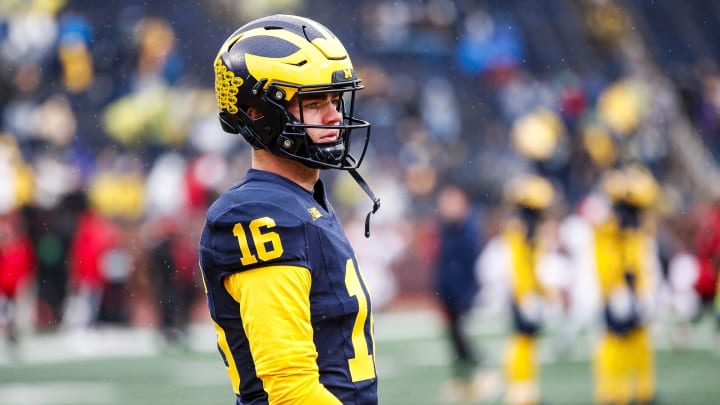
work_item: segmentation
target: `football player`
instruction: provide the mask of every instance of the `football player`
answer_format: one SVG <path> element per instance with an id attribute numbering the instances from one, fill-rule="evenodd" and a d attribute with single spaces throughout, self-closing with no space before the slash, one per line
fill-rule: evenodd
<path id="1" fill-rule="evenodd" d="M 280 404 L 378 404 L 371 301 L 354 252 L 333 209 L 319 175 L 321 169 L 348 170 L 373 201 L 373 213 L 380 204 L 356 170 L 363 159 L 368 144 L 370 123 L 354 117 L 355 92 L 363 88 L 344 46 L 330 30 L 311 19 L 287 15 L 275 15 L 254 20 L 238 29 L 224 42 L 215 59 L 215 84 L 221 127 L 227 132 L 241 135 L 253 147 L 251 168 L 244 177 L 215 201 L 208 210 L 199 246 L 199 258 L 210 312 L 217 334 L 217 343 L 239 405 Z M 351 152 L 351 141 L 360 148 Z"/>
<path id="2" fill-rule="evenodd" d="M 600 405 L 651 404 L 655 399 L 654 359 L 649 325 L 660 278 L 659 262 L 653 227 L 648 215 L 658 196 L 659 188 L 651 173 L 642 166 L 631 165 L 609 171 L 603 178 L 602 189 L 612 203 L 612 215 L 603 223 L 597 226 L 594 232 L 595 263 L 604 310 L 605 328 L 595 353 L 594 363 L 595 385 L 595 402 Z"/>
<path id="3" fill-rule="evenodd" d="M 547 310 L 557 297 L 557 282 L 550 282 L 549 273 L 562 273 L 565 269 L 558 269 L 559 256 L 554 228 L 555 204 L 558 200 L 553 184 L 546 177 L 533 173 L 522 173 L 510 179 L 503 187 L 503 200 L 506 213 L 498 233 L 489 240 L 478 258 L 476 270 L 481 281 L 481 305 L 498 310 L 497 304 L 509 303 L 512 328 L 501 361 L 504 394 L 503 405 L 535 405 L 541 402 L 540 372 L 538 348 L 538 341 L 545 323 Z"/>
<path id="4" fill-rule="evenodd" d="M 537 343 L 543 324 L 543 307 L 550 294 L 549 290 L 543 285 L 540 272 L 542 259 L 549 253 L 546 231 L 543 226 L 548 212 L 555 198 L 555 191 L 550 181 L 536 174 L 525 174 L 514 178 L 505 186 L 504 197 L 513 210 L 512 218 L 503 227 L 502 236 L 509 250 L 509 277 L 513 331 L 507 346 L 503 363 L 506 384 L 505 403 L 509 405 L 534 405 L 540 403 L 540 375 Z"/>

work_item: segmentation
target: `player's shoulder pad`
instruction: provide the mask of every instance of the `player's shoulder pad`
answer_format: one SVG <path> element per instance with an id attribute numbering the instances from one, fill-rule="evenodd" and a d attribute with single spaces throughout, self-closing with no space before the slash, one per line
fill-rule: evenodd
<path id="1" fill-rule="evenodd" d="M 205 256 L 202 260 L 212 260 L 212 266 L 220 269 L 222 273 L 241 271 L 252 268 L 280 264 L 306 266 L 307 256 L 307 237 L 306 226 L 310 219 L 307 209 L 299 198 L 281 190 L 271 192 L 250 188 L 236 188 L 222 195 L 207 211 L 206 224 L 201 241 L 201 255 Z M 202 265 L 209 267 L 210 263 Z"/>
<path id="2" fill-rule="evenodd" d="M 258 217 L 269 216 L 277 221 L 304 222 L 303 206 L 297 197 L 281 189 L 277 190 L 265 190 L 258 188 L 236 188 L 230 190 L 219 197 L 210 207 L 207 212 L 207 221 L 213 224 L 217 223 L 230 222 L 250 221 Z"/>

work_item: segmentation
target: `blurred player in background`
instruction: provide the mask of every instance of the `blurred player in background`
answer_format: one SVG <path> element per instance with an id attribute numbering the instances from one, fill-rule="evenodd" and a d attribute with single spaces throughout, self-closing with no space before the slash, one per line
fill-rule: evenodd
<path id="1" fill-rule="evenodd" d="M 436 293 L 441 304 L 447 325 L 447 332 L 452 354 L 452 380 L 442 394 L 445 399 L 472 399 L 476 394 L 472 384 L 475 370 L 478 365 L 478 359 L 466 331 L 466 316 L 472 309 L 478 289 L 478 283 L 475 277 L 474 264 L 480 247 L 480 231 L 477 217 L 464 190 L 456 185 L 450 184 L 441 188 L 437 197 L 437 206 L 439 217 L 439 251 L 436 264 Z"/>
<path id="2" fill-rule="evenodd" d="M 649 404 L 654 403 L 656 391 L 654 369 L 654 360 L 649 323 L 661 276 L 654 234 L 655 230 L 649 214 L 658 196 L 658 185 L 648 170 L 639 165 L 629 165 L 619 169 L 610 170 L 604 177 L 602 183 L 603 191 L 612 203 L 612 212 L 608 219 L 595 228 L 594 237 L 595 259 L 605 322 L 605 329 L 597 347 L 594 360 L 595 386 L 595 402 L 602 405 Z"/>
<path id="3" fill-rule="evenodd" d="M 504 404 L 537 404 L 541 402 L 539 359 L 537 341 L 548 316 L 550 305 L 560 301 L 558 292 L 562 287 L 561 281 L 567 269 L 567 264 L 560 254 L 552 215 L 557 197 L 554 186 L 543 176 L 528 173 L 518 175 L 506 183 L 502 191 L 507 215 L 497 235 L 490 239 L 483 249 L 477 261 L 477 270 L 482 284 L 481 305 L 492 307 L 502 303 L 503 307 L 494 309 L 510 314 L 512 324 L 512 330 L 503 356 L 500 360 L 502 366 L 505 389 Z"/>
<path id="4" fill-rule="evenodd" d="M 543 325 L 543 309 L 548 291 L 543 284 L 540 272 L 541 262 L 544 256 L 550 250 L 546 242 L 550 240 L 543 225 L 548 211 L 554 200 L 554 190 L 552 184 L 543 177 L 531 174 L 517 176 L 507 184 L 504 191 L 504 197 L 513 213 L 504 226 L 501 234 L 507 249 L 508 257 L 507 267 L 509 282 L 513 331 L 508 344 L 503 361 L 504 373 L 506 383 L 505 404 L 520 405 L 532 405 L 540 403 L 540 379 L 537 340 Z"/>
<path id="5" fill-rule="evenodd" d="M 361 164 L 369 139 L 369 123 L 353 117 L 356 92 L 363 88 L 341 41 L 324 26 L 308 18 L 286 15 L 274 15 L 249 22 L 231 35 L 222 46 L 215 61 L 215 85 L 221 123 L 226 132 L 240 134 L 252 145 L 252 166 L 243 179 L 217 199 L 209 208 L 198 251 L 210 312 L 217 334 L 217 343 L 239 404 L 378 404 L 371 302 L 354 252 L 329 201 L 319 169 L 347 169 L 374 201 L 373 213 L 380 204 L 355 170 Z M 351 139 L 360 149 L 351 152 Z"/>

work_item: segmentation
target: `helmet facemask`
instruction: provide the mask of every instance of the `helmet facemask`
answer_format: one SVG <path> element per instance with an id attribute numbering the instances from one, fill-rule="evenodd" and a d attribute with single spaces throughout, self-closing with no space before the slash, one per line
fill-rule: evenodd
<path id="1" fill-rule="evenodd" d="M 266 146 L 272 152 L 299 161 L 309 167 L 325 169 L 340 169 L 344 170 L 355 169 L 360 165 L 366 152 L 369 141 L 370 124 L 366 121 L 354 118 L 355 92 L 364 87 L 357 82 L 341 85 L 301 86 L 276 82 L 270 88 L 292 87 L 297 89 L 296 95 L 299 108 L 299 116 L 295 117 L 287 109 L 285 103 L 270 101 L 278 108 L 282 108 L 284 112 L 284 124 L 274 143 Z M 340 97 L 337 109 L 341 114 L 343 120 L 336 125 L 306 124 L 303 108 L 303 100 L 308 97 L 328 95 L 326 94 L 339 93 Z M 308 129 L 331 129 L 339 131 L 337 141 L 326 143 L 315 143 L 307 133 Z"/>

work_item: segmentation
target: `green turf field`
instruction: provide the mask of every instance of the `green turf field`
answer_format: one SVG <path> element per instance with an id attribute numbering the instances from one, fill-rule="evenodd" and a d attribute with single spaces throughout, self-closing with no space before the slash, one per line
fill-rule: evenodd
<path id="1" fill-rule="evenodd" d="M 149 332 L 95 335 L 79 341 L 68 338 L 44 337 L 24 342 L 13 355 L 7 353 L 0 364 L 0 405 L 229 405 L 235 403 L 209 331 L 202 328 L 195 336 L 191 350 L 161 350 L 155 345 Z M 440 397 L 441 386 L 448 376 L 447 349 L 437 318 L 426 312 L 379 314 L 376 319 L 377 357 L 381 405 L 433 405 L 445 403 Z M 663 346 L 662 338 L 658 339 L 657 368 L 659 392 L 663 405 L 720 405 L 720 358 L 712 352 L 701 337 L 695 349 L 677 352 Z M 576 341 L 568 357 L 558 359 L 552 354 L 550 338 L 543 339 L 542 389 L 545 402 L 549 405 L 574 405 L 591 404 L 591 387 L 590 368 L 583 340 Z M 504 340 L 503 323 L 498 321 L 474 322 L 471 329 L 489 364 L 496 363 Z M 707 334 L 710 329 L 700 324 L 700 335 Z"/>

